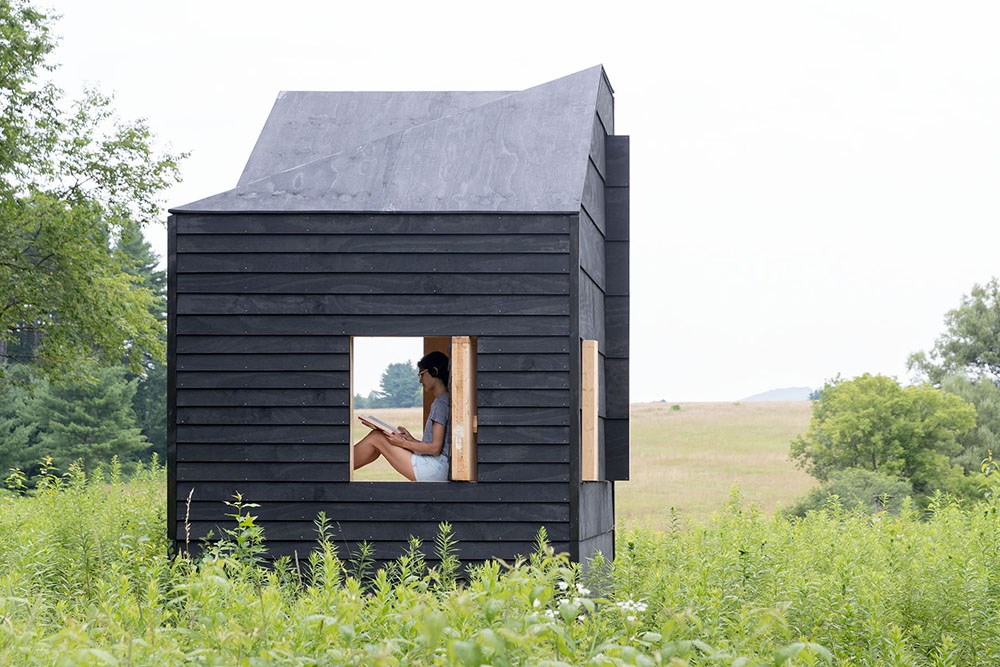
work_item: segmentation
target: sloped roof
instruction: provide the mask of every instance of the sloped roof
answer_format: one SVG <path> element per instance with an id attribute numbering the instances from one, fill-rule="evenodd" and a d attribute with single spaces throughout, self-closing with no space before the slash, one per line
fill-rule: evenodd
<path id="1" fill-rule="evenodd" d="M 171 210 L 178 212 L 333 212 L 576 212 L 580 207 L 603 69 L 598 66 L 520 92 L 282 92 L 278 97 L 236 188 Z"/>

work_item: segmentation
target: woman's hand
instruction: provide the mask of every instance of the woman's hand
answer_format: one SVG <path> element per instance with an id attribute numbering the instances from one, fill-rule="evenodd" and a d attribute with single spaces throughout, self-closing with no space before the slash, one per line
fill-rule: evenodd
<path id="1" fill-rule="evenodd" d="M 391 445 L 412 451 L 414 451 L 413 444 L 419 442 L 410 434 L 408 430 L 401 426 L 397 426 L 397 432 L 393 434 L 387 434 L 386 437 Z"/>

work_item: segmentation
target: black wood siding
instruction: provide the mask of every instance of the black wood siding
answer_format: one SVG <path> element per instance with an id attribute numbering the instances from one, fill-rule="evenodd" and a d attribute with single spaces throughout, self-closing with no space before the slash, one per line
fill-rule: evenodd
<path id="1" fill-rule="evenodd" d="M 607 178 L 605 184 L 606 226 L 605 256 L 606 260 L 605 313 L 606 344 L 604 348 L 607 403 L 604 424 L 605 434 L 606 480 L 628 480 L 630 475 L 629 389 L 629 138 L 625 136 L 609 136 L 606 148 Z"/>
<path id="2" fill-rule="evenodd" d="M 570 486 L 571 426 L 576 407 L 571 398 L 571 227 L 576 215 L 180 214 L 170 220 L 170 507 L 171 537 L 194 541 L 227 525 L 225 502 L 236 492 L 261 506 L 253 511 L 264 525 L 272 555 L 303 554 L 315 545 L 313 519 L 322 510 L 334 521 L 341 554 L 348 557 L 362 539 L 374 543 L 378 559 L 394 558 L 404 551 L 410 534 L 432 541 L 440 521 L 452 522 L 464 559 L 509 558 L 528 552 L 542 524 L 557 547 L 574 552 Z M 479 482 L 434 484 L 349 482 L 350 336 L 478 336 Z"/>
<path id="3" fill-rule="evenodd" d="M 624 168 L 624 184 L 627 188 L 627 146 L 613 136 L 613 102 L 610 89 L 605 80 L 595 117 L 593 135 L 579 221 L 578 236 L 577 320 L 579 338 L 598 341 L 599 403 L 599 477 L 606 480 L 627 479 L 629 450 L 628 361 L 628 241 L 627 190 L 621 189 Z M 576 557 L 584 561 L 599 551 L 612 558 L 614 553 L 614 495 L 611 481 L 601 482 L 580 482 L 574 493 L 574 509 Z"/>

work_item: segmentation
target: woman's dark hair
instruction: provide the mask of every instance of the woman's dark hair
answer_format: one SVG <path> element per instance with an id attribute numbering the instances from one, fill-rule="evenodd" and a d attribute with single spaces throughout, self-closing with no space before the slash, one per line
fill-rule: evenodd
<path id="1" fill-rule="evenodd" d="M 449 359 L 444 353 L 437 351 L 432 351 L 420 359 L 417 363 L 418 369 L 428 371 L 431 377 L 440 378 L 447 387 L 449 383 Z"/>

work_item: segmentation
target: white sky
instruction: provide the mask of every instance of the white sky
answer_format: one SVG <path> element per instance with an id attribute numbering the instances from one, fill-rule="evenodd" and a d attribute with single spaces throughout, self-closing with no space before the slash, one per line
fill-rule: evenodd
<path id="1" fill-rule="evenodd" d="M 616 131 L 631 138 L 632 401 L 730 401 L 780 386 L 820 386 L 828 378 L 871 372 L 906 378 L 907 355 L 930 346 L 943 329 L 943 317 L 972 286 L 999 274 L 1000 203 L 1000 3 L 854 0 L 656 2 L 338 2 L 38 0 L 60 14 L 57 82 L 75 96 L 85 82 L 116 94 L 116 109 L 123 118 L 145 117 L 162 142 L 192 155 L 182 166 L 185 181 L 169 192 L 164 203 L 177 206 L 234 187 L 278 90 L 520 90 L 602 63 L 616 91 Z M 162 254 L 166 232 L 158 228 L 150 233 Z"/>

